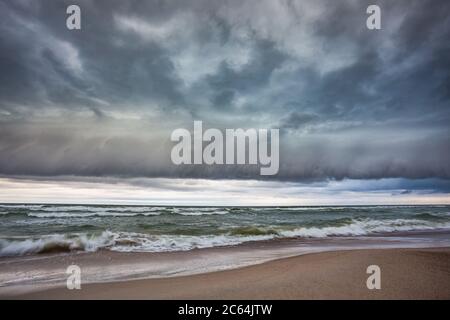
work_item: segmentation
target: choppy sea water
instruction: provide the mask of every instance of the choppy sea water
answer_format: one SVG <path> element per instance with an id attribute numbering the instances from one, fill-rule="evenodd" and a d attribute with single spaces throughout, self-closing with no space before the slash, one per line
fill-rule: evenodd
<path id="1" fill-rule="evenodd" d="M 78 205 L 48 205 L 0 204 L 0 256 L 14 256 L 56 252 L 109 250 L 127 252 L 153 252 L 184 251 L 193 249 L 234 245 L 254 241 L 289 238 L 313 238 L 354 237 L 384 235 L 394 235 L 411 231 L 431 231 L 450 230 L 450 206 L 344 206 L 304 207 L 196 207 L 140 206 Z"/>

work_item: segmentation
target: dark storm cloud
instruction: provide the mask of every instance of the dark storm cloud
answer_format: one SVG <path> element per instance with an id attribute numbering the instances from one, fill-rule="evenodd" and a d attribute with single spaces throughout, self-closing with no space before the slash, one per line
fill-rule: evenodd
<path id="1" fill-rule="evenodd" d="M 319 121 L 320 117 L 315 114 L 309 113 L 305 113 L 293 112 L 286 116 L 285 118 L 281 119 L 280 126 L 281 128 L 286 129 L 298 129 L 307 124 L 312 123 Z"/>
<path id="2" fill-rule="evenodd" d="M 77 1 L 82 10 L 82 31 L 69 31 L 65 27 L 67 1 L 21 1 L 0 1 L 0 175 L 144 176 L 149 177 L 260 178 L 258 168 L 234 166 L 173 166 L 170 161 L 170 132 L 177 127 L 192 128 L 192 120 L 203 120 L 206 127 L 233 128 L 240 127 L 281 128 L 280 173 L 274 178 L 284 180 L 316 181 L 321 179 L 450 178 L 450 18 L 450 2 L 443 1 L 206 1 Z M 382 7 L 382 30 L 370 31 L 365 27 L 366 7 L 376 2 Z"/>
<path id="3" fill-rule="evenodd" d="M 235 92 L 251 93 L 253 89 L 267 85 L 274 70 L 280 67 L 282 63 L 286 60 L 286 55 L 275 48 L 275 43 L 267 41 L 258 41 L 252 49 L 255 53 L 251 61 L 240 70 L 236 71 L 226 62 L 222 62 L 216 72 L 212 75 L 206 77 L 206 81 L 213 90 L 215 94 L 213 102 L 218 102 L 222 105 L 226 104 L 230 105 Z"/>
<path id="4" fill-rule="evenodd" d="M 132 34 L 125 34 L 116 40 L 115 35 L 111 30 L 114 26 L 114 13 L 108 9 L 116 7 L 118 13 L 127 9 L 120 5 L 82 1 L 79 3 L 86 11 L 84 29 L 82 34 L 71 33 L 65 26 L 65 12 L 68 2 L 39 2 L 36 8 L 25 2 L 2 3 L 2 43 L 4 47 L 2 51 L 1 68 L 7 71 L 2 82 L 2 88 L 6 93 L 3 97 L 1 106 L 19 103 L 31 108 L 55 105 L 59 108 L 81 108 L 93 105 L 122 104 L 133 105 L 157 101 L 166 105 L 175 104 L 183 99 L 177 89 L 179 81 L 174 73 L 174 68 L 169 56 L 158 43 L 142 43 Z"/>

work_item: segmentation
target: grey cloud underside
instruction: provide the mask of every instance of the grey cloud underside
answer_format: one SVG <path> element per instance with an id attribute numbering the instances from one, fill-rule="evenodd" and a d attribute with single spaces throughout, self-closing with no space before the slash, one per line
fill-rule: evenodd
<path id="1" fill-rule="evenodd" d="M 29 1 L 0 1 L 0 174 L 47 176 L 63 175 L 86 176 L 169 177 L 261 179 L 257 166 L 173 166 L 170 160 L 170 131 L 180 127 L 191 129 L 193 120 L 203 120 L 205 127 L 232 128 L 241 127 L 281 128 L 280 171 L 273 179 L 306 181 L 333 178 L 377 179 L 390 177 L 450 179 L 450 2 L 444 1 L 175 1 L 77 1 L 82 9 L 82 31 L 68 31 L 65 27 L 65 9 L 71 2 Z M 382 7 L 382 31 L 368 31 L 365 26 L 365 7 L 376 2 Z"/>

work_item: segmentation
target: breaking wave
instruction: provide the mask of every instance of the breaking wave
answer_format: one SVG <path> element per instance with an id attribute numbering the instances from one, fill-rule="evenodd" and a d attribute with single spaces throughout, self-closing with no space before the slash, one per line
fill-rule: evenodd
<path id="1" fill-rule="evenodd" d="M 96 217 L 124 217 L 145 216 L 149 216 L 160 215 L 160 212 L 152 211 L 147 212 L 141 212 L 137 213 L 129 212 L 37 212 L 29 213 L 26 215 L 30 217 L 43 218 L 73 218 Z"/>
<path id="2" fill-rule="evenodd" d="M 147 216 L 154 216 L 166 214 L 171 214 L 187 216 L 216 215 L 222 215 L 230 212 L 225 208 L 203 207 L 165 207 L 143 206 L 104 206 L 64 205 L 60 206 L 54 205 L 0 205 L 0 215 L 9 215 L 7 214 L 24 215 L 36 218 L 73 218 L 96 217 L 124 217 Z"/>
<path id="3" fill-rule="evenodd" d="M 105 231 L 96 235 L 80 234 L 58 235 L 48 235 L 32 238 L 18 238 L 0 239 L 0 256 L 12 256 L 30 254 L 81 251 L 91 252 L 102 249 L 125 252 L 151 252 L 182 251 L 203 248 L 237 245 L 245 242 L 267 240 L 278 238 L 291 238 L 295 237 L 306 238 L 319 238 L 345 236 L 362 236 L 380 233 L 391 233 L 408 231 L 446 229 L 450 229 L 450 222 L 435 222 L 417 219 L 400 219 L 380 220 L 358 219 L 349 221 L 346 225 L 317 227 L 302 227 L 291 229 L 285 229 L 278 227 L 242 227 L 232 228 L 223 234 L 215 235 L 201 235 L 197 236 L 187 235 L 175 235 L 169 234 L 155 235 L 132 232 L 119 232 Z"/>
<path id="4" fill-rule="evenodd" d="M 86 234 L 82 234 L 74 236 L 58 235 L 48 235 L 37 238 L 17 239 L 0 239 L 0 256 L 12 256 L 29 254 L 34 253 L 57 253 L 75 251 L 95 251 L 102 247 L 106 247 L 114 243 L 114 234 L 108 231 L 104 231 L 100 236 L 87 236 Z"/>

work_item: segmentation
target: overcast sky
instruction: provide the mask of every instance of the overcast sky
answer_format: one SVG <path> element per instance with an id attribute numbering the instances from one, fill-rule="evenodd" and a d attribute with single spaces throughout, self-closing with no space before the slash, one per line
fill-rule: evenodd
<path id="1" fill-rule="evenodd" d="M 331 0 L 179 1 L 88 1 L 0 0 L 0 201 L 52 201 L 56 187 L 66 191 L 60 198 L 71 202 L 74 188 L 80 192 L 78 200 L 93 199 L 131 201 L 133 189 L 144 193 L 135 201 L 177 202 L 202 201 L 195 189 L 180 190 L 179 186 L 194 185 L 211 190 L 205 202 L 213 204 L 226 198 L 233 202 L 274 202 L 293 204 L 333 202 L 429 202 L 450 203 L 450 2 L 446 0 L 390 1 Z M 280 128 L 280 172 L 274 177 L 261 177 L 256 166 L 175 166 L 170 162 L 171 132 L 180 126 L 192 130 L 194 120 L 202 120 L 205 128 Z M 66 7 L 77 3 L 81 9 L 82 29 L 73 31 L 66 29 Z M 368 30 L 366 9 L 369 4 L 378 4 L 382 11 L 382 30 Z M 84 184 L 93 186 L 89 197 Z"/>

